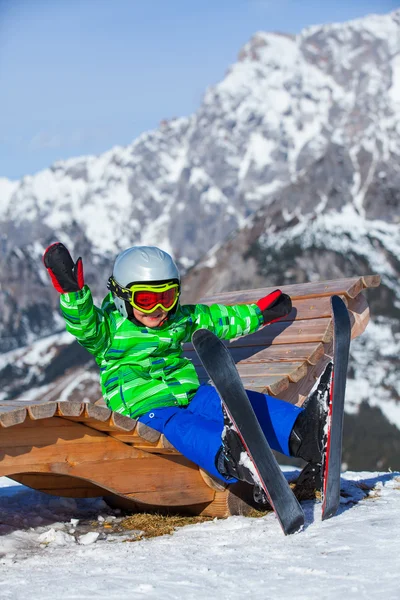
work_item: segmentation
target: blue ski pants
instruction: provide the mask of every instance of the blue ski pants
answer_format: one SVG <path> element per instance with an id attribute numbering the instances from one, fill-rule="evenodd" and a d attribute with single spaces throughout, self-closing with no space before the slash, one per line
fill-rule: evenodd
<path id="1" fill-rule="evenodd" d="M 222 444 L 221 437 L 223 429 L 223 416 L 220 397 L 213 386 L 205 384 L 200 386 L 189 405 L 157 408 L 140 416 L 138 420 L 164 434 L 170 443 L 187 458 L 201 467 L 212 475 L 230 483 L 237 481 L 232 479 L 226 480 L 217 470 L 215 464 L 216 455 Z M 254 411 L 268 442 L 272 449 L 289 456 L 289 437 L 295 422 L 302 409 L 282 400 L 257 392 L 246 390 Z"/>

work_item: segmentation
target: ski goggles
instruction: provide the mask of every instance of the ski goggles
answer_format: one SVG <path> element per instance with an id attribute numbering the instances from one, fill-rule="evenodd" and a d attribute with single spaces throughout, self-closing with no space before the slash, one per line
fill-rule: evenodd
<path id="1" fill-rule="evenodd" d="M 128 288 L 123 288 L 115 281 L 113 277 L 109 277 L 108 288 L 118 297 L 130 303 L 135 308 L 141 312 L 146 314 L 150 314 L 159 308 L 167 312 L 171 311 L 177 303 L 180 294 L 179 283 L 175 282 L 169 282 L 155 285 L 149 284 L 134 284 Z"/>

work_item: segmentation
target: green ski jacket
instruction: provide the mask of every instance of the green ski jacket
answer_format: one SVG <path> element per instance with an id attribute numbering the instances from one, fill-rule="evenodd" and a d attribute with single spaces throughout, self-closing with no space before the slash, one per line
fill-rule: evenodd
<path id="1" fill-rule="evenodd" d="M 186 406 L 199 388 L 199 380 L 192 362 L 182 355 L 182 344 L 191 340 L 191 336 L 196 329 L 205 328 L 214 332 L 219 338 L 230 339 L 256 332 L 264 323 L 261 311 L 255 304 L 227 306 L 217 304 L 210 306 L 200 304 L 179 306 L 175 314 L 162 326 L 155 328 L 140 326 L 121 316 L 116 307 L 111 293 L 104 298 L 100 309 L 94 305 L 89 287 L 85 286 L 80 292 L 61 294 L 60 299 L 62 313 L 66 322 L 66 328 L 94 357 L 99 366 L 102 392 L 108 407 L 114 411 L 135 418 L 155 408 L 177 405 Z"/>

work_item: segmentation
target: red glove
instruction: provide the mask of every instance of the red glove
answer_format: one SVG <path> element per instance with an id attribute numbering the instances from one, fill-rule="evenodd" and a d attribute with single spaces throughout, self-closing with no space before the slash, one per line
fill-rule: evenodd
<path id="1" fill-rule="evenodd" d="M 286 294 L 283 293 L 278 289 L 273 292 L 258 300 L 256 303 L 262 312 L 264 320 L 264 325 L 270 323 L 274 322 L 289 314 L 292 309 L 292 303 L 290 297 Z"/>
<path id="2" fill-rule="evenodd" d="M 61 293 L 75 292 L 80 290 L 84 285 L 84 278 L 82 261 L 81 257 L 74 263 L 68 250 L 62 243 L 56 242 L 48 247 L 45 251 L 43 257 L 43 262 L 49 273 L 53 285 L 56 290 Z"/>

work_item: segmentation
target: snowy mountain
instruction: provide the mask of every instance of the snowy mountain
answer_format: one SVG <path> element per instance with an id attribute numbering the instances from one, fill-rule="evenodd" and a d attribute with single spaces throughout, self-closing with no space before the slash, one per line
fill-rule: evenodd
<path id="1" fill-rule="evenodd" d="M 222 81 L 207 90 L 199 110 L 189 117 L 162 122 L 158 129 L 144 134 L 127 147 L 117 147 L 100 156 L 88 156 L 56 163 L 50 168 L 14 183 L 0 178 L 0 300 L 3 309 L 0 318 L 0 350 L 5 353 L 2 358 L 2 397 L 39 394 L 61 387 L 59 377 L 85 360 L 75 344 L 49 344 L 50 367 L 40 370 L 23 357 L 37 351 L 21 347 L 63 329 L 56 308 L 57 302 L 39 258 L 45 246 L 58 238 L 84 259 L 86 279 L 100 299 L 116 252 L 138 242 L 156 244 L 173 253 L 187 272 L 184 299 L 197 299 L 209 292 L 373 273 L 382 274 L 382 286 L 369 296 L 374 323 L 353 346 L 351 401 L 356 412 L 365 400 L 384 411 L 386 422 L 400 427 L 400 390 L 396 375 L 399 365 L 400 257 L 400 10 L 384 16 L 371 16 L 347 23 L 310 27 L 297 36 L 259 32 L 246 44 Z M 69 386 L 70 394 L 85 394 L 94 386 L 87 361 L 81 368 L 80 389 Z M 391 451 L 400 465 L 400 440 Z"/>

